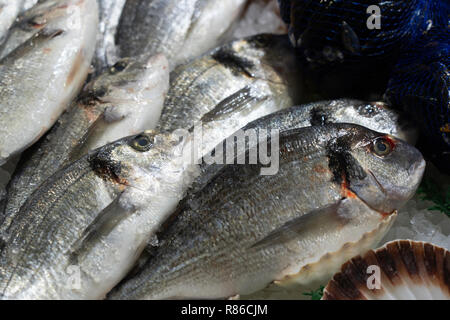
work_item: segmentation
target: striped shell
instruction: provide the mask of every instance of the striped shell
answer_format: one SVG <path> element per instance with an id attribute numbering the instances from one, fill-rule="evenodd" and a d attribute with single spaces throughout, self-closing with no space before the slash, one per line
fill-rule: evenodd
<path id="1" fill-rule="evenodd" d="M 343 265 L 340 272 L 335 274 L 324 290 L 323 300 L 405 300 L 409 299 L 416 300 L 424 299 L 441 300 L 450 300 L 450 254 L 447 250 L 428 243 L 405 240 L 395 240 L 378 249 L 367 252 L 363 257 L 359 256 L 353 258 Z"/>

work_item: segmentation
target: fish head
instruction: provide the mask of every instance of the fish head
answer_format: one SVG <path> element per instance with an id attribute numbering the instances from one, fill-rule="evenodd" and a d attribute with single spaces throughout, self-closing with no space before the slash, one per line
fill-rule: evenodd
<path id="1" fill-rule="evenodd" d="M 152 90 L 152 84 L 156 82 L 155 79 L 162 78 L 164 74 L 168 73 L 168 62 L 164 55 L 159 54 L 154 56 L 147 56 L 143 55 L 135 57 L 121 59 L 117 62 L 105 72 L 87 85 L 85 91 L 88 95 L 97 97 L 103 102 L 115 105 L 125 103 L 129 105 L 130 101 L 149 98 L 145 95 L 149 95 Z"/>
<path id="2" fill-rule="evenodd" d="M 356 125 L 353 138 L 338 138 L 332 149 L 330 163 L 336 179 L 340 179 L 344 190 L 350 191 L 367 204 L 371 208 L 383 214 L 389 214 L 403 206 L 413 196 L 421 181 L 425 167 L 425 162 L 421 153 L 414 147 L 405 142 L 390 135 L 379 133 Z"/>
<path id="3" fill-rule="evenodd" d="M 178 173 L 182 174 L 183 159 L 189 133 L 170 132 L 162 134 L 153 130 L 148 130 L 139 134 L 124 138 L 95 150 L 94 152 L 89 155 L 89 161 L 96 172 L 104 176 L 103 177 L 118 183 L 136 188 L 143 191 L 153 190 L 158 187 L 161 181 L 169 181 L 170 177 L 166 177 L 169 170 L 175 177 Z"/>

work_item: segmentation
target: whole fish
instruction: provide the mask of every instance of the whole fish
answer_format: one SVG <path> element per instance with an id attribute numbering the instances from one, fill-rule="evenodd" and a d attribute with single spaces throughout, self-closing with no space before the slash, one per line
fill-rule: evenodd
<path id="1" fill-rule="evenodd" d="M 95 0 L 87 0 L 81 1 L 73 0 L 67 2 L 64 10 L 65 14 L 57 24 L 53 25 L 51 29 L 45 28 L 41 30 L 0 61 L 0 163 L 4 163 L 10 157 L 21 152 L 39 139 L 54 123 L 80 89 L 87 75 L 91 59 L 94 51 L 98 19 L 97 4 Z"/>
<path id="2" fill-rule="evenodd" d="M 169 74 L 168 63 L 164 56 L 158 55 L 153 57 L 146 57 L 126 58 L 119 61 L 106 72 L 89 83 L 79 97 L 59 119 L 43 140 L 26 152 L 21 163 L 7 189 L 8 195 L 3 215 L 4 221 L 0 226 L 0 233 L 6 230 L 24 202 L 40 184 L 60 169 L 64 165 L 78 159 L 92 150 L 121 138 L 135 134 L 147 129 L 153 129 L 158 121 L 169 84 Z"/>
<path id="3" fill-rule="evenodd" d="M 102 72 L 106 68 L 114 64 L 118 59 L 115 57 L 117 56 L 115 42 L 115 36 L 121 14 L 126 1 L 127 0 L 99 0 L 99 30 L 96 51 L 93 63 L 95 69 L 95 73 L 98 74 Z"/>
<path id="4" fill-rule="evenodd" d="M 295 53 L 290 46 L 288 38 L 284 36 L 263 34 L 231 42 L 190 63 L 177 67 L 171 74 L 171 84 L 157 130 L 164 132 L 179 129 L 188 129 L 205 114 L 212 111 L 218 103 L 226 99 L 240 99 L 241 103 L 249 99 L 257 99 L 256 95 L 260 95 L 259 99 L 265 99 L 269 91 L 273 91 L 275 96 L 280 96 L 277 92 L 284 92 L 284 97 L 280 103 L 279 110 L 302 102 L 306 95 L 302 88 L 302 81 L 301 66 L 297 61 Z M 267 93 L 261 91 L 261 86 L 265 86 Z"/>
<path id="5" fill-rule="evenodd" d="M 392 223 L 398 209 L 413 195 L 421 180 L 425 164 L 420 152 L 413 147 L 388 135 L 375 132 L 360 126 L 345 124 L 333 124 L 285 131 L 279 134 L 279 169 L 276 175 L 261 175 L 262 164 L 228 164 L 202 188 L 190 194 L 177 209 L 174 220 L 159 236 L 155 254 L 137 275 L 119 285 L 109 296 L 113 299 L 212 298 L 220 298 L 251 293 L 265 287 L 273 281 L 300 281 L 315 277 L 326 268 L 338 268 L 346 258 L 371 246 L 380 239 Z M 274 146 L 273 135 L 270 144 Z"/>
<path id="6" fill-rule="evenodd" d="M 227 30 L 243 9 L 246 0 L 231 0 L 225 1 L 217 0 L 127 0 L 120 21 L 116 37 L 120 57 L 137 55 L 145 52 L 152 53 L 163 53 L 168 59 L 172 68 L 185 61 L 198 56 L 218 45 L 220 38 Z"/>

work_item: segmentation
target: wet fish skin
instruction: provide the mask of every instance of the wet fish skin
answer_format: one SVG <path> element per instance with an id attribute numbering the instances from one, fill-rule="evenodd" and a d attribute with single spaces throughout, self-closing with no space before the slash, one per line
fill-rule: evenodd
<path id="1" fill-rule="evenodd" d="M 388 222 L 391 216 L 380 213 L 387 208 L 366 195 L 365 190 L 381 190 L 381 185 L 366 183 L 365 178 L 371 171 L 374 176 L 390 173 L 396 189 L 409 192 L 392 196 L 398 207 L 413 195 L 422 176 L 425 164 L 421 154 L 414 148 L 399 140 L 395 140 L 396 148 L 385 159 L 373 154 L 371 147 L 381 139 L 394 139 L 359 126 L 344 124 L 330 124 L 286 131 L 280 135 L 280 169 L 275 176 L 260 176 L 261 165 L 228 165 L 210 180 L 206 186 L 187 196 L 177 210 L 175 220 L 158 236 L 159 244 L 153 257 L 142 270 L 112 291 L 108 298 L 115 299 L 212 298 L 219 298 L 251 293 L 263 288 L 271 282 L 298 273 L 302 266 L 316 261 L 326 254 L 339 250 L 347 243 L 361 240 L 365 234 L 376 230 L 381 225 Z M 287 239 L 273 234 L 300 219 L 307 222 L 309 228 L 303 229 L 301 224 L 290 230 Z M 384 194 L 385 201 L 390 202 L 391 194 Z M 263 243 L 270 236 L 274 243 Z"/>
<path id="2" fill-rule="evenodd" d="M 90 151 L 120 138 L 136 134 L 146 129 L 151 129 L 155 127 L 160 115 L 165 95 L 168 89 L 169 81 L 168 63 L 164 56 L 158 55 L 153 57 L 141 57 L 121 59 L 117 64 L 88 84 L 80 96 L 60 118 L 44 139 L 26 153 L 7 189 L 8 196 L 3 214 L 3 221 L 0 226 L 0 234 L 7 232 L 9 226 L 22 205 L 38 186 L 65 165 L 82 157 Z"/>
<path id="3" fill-rule="evenodd" d="M 294 106 L 263 116 L 238 129 L 243 132 L 254 130 L 255 134 L 259 134 L 260 129 L 269 130 L 275 129 L 281 132 L 288 130 L 297 129 L 312 126 L 321 126 L 336 123 L 346 123 L 359 125 L 378 132 L 388 134 L 405 141 L 413 146 L 417 140 L 418 131 L 410 119 L 403 114 L 391 108 L 383 102 L 369 102 L 353 99 L 338 99 L 321 101 Z M 193 189 L 199 189 L 205 185 L 219 172 L 227 165 L 221 164 L 210 165 L 201 163 L 199 168 L 202 172 L 201 177 L 195 180 L 196 185 Z M 202 141 L 204 145 L 203 150 L 203 155 L 224 143 L 220 141 L 219 145 L 211 145 L 215 141 L 210 141 L 204 137 Z M 248 140 L 244 148 L 253 148 L 255 142 Z M 153 251 L 152 245 L 147 248 L 148 253 Z M 220 130 L 230 133 L 225 127 Z M 207 122 L 204 127 L 208 127 Z"/>
<path id="4" fill-rule="evenodd" d="M 22 0 L 1 0 L 0 3 L 0 45 L 4 40 L 10 27 L 13 23 L 20 11 L 21 4 Z"/>
<path id="5" fill-rule="evenodd" d="M 86 224 L 90 223 L 92 218 L 88 213 L 94 209 L 101 210 L 108 205 L 110 201 L 120 193 L 121 185 L 106 182 L 92 171 L 89 162 L 84 159 L 72 165 L 70 174 L 64 175 L 66 171 L 61 171 L 62 179 L 58 179 L 60 175 L 56 175 L 57 183 L 51 185 L 54 189 L 49 189 L 45 184 L 36 191 L 36 196 L 31 203 L 24 205 L 30 215 L 28 219 L 24 219 L 24 215 L 18 215 L 14 221 L 10 230 L 12 236 L 2 250 L 0 260 L 0 298 L 5 299 L 44 299 L 77 298 L 76 293 L 72 296 L 62 295 L 64 289 L 69 290 L 73 289 L 68 277 L 71 273 L 69 268 L 72 264 L 67 257 L 61 253 L 71 248 L 61 246 L 61 244 L 74 243 Z M 38 247 L 27 246 L 31 238 L 39 238 L 38 234 L 42 232 L 51 234 L 52 230 L 57 232 L 51 240 L 47 235 L 34 242 Z M 36 273 L 32 270 L 39 268 L 43 270 L 48 263 L 54 263 L 58 268 L 40 273 Z M 56 189 L 68 196 L 61 202 L 51 196 Z M 50 202 L 54 209 L 50 212 L 44 209 Z M 36 254 L 40 256 L 42 260 L 35 261 Z M 48 280 L 51 273 L 51 279 L 56 279 L 56 283 Z M 16 231 L 21 228 L 25 233 Z"/>
<path id="6" fill-rule="evenodd" d="M 291 48 L 287 36 L 281 36 L 265 34 L 259 35 L 240 40 L 233 41 L 190 63 L 177 67 L 171 74 L 171 87 L 168 93 L 157 129 L 162 132 L 167 132 L 179 129 L 189 129 L 207 113 L 212 111 L 220 102 L 231 96 L 246 90 L 252 90 L 256 93 L 264 81 L 274 92 L 287 89 L 291 101 L 282 103 L 289 105 L 301 103 L 302 99 L 306 99 L 306 95 L 302 88 L 302 79 L 301 68 L 296 57 L 295 51 Z"/>
<path id="7" fill-rule="evenodd" d="M 359 125 L 375 131 L 388 134 L 405 141 L 412 145 L 417 141 L 418 131 L 411 120 L 404 114 L 391 108 L 385 102 L 368 102 L 352 99 L 338 99 L 315 102 L 284 109 L 275 113 L 261 118 L 248 124 L 243 130 L 253 129 L 257 129 L 261 127 L 269 129 L 275 128 L 281 131 L 297 128 L 318 125 L 323 125 L 333 123 L 350 123 Z"/>
<path id="8" fill-rule="evenodd" d="M 17 16 L 22 12 L 27 10 L 37 3 L 37 0 L 1 0 L 0 3 L 0 46 L 7 36 L 9 29 L 13 24 Z"/>
<path id="9" fill-rule="evenodd" d="M 24 12 L 30 9 L 34 6 L 39 3 L 41 3 L 46 0 L 23 0 L 22 3 L 21 12 Z"/>
<path id="10" fill-rule="evenodd" d="M 167 57 L 172 68 L 215 47 L 218 43 L 219 39 L 227 30 L 238 16 L 245 4 L 245 0 L 231 0 L 227 1 L 215 0 L 133 0 L 128 0 L 124 7 L 116 37 L 120 57 L 137 55 L 146 52 L 155 54 L 162 53 Z"/>
<path id="11" fill-rule="evenodd" d="M 115 43 L 115 36 L 123 8 L 125 4 L 126 0 L 98 0 L 100 17 L 99 22 L 99 30 L 96 51 L 93 63 L 95 74 L 100 74 L 105 69 L 117 62 L 118 61 Z"/>
<path id="12" fill-rule="evenodd" d="M 15 49 L 31 38 L 42 29 L 46 27 L 50 29 L 59 29 L 58 23 L 67 16 L 67 9 L 63 5 L 70 3 L 71 0 L 65 0 L 61 1 L 55 0 L 45 0 L 39 2 L 36 6 L 32 7 L 21 14 L 11 27 L 4 42 L 0 47 L 0 59 L 5 57 Z"/>
<path id="13" fill-rule="evenodd" d="M 60 28 L 53 30 L 43 29 L 3 59 L 0 62 L 0 163 L 4 163 L 10 157 L 21 152 L 39 139 L 52 125 L 67 107 L 69 103 L 79 91 L 88 73 L 89 65 L 93 55 L 97 24 L 97 4 L 95 0 L 88 0 L 80 1 L 72 0 L 66 8 L 68 14 L 57 24 Z M 73 25 L 73 18 L 79 18 L 79 28 Z"/>

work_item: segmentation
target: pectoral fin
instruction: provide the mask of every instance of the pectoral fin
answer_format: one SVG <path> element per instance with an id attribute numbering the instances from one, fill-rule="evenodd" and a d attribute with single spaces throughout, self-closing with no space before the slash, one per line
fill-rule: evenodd
<path id="1" fill-rule="evenodd" d="M 344 200 L 339 201 L 339 202 L 320 209 L 314 210 L 304 215 L 289 221 L 280 227 L 271 232 L 265 237 L 254 244 L 249 248 L 260 248 L 275 245 L 282 244 L 301 237 L 304 232 L 310 232 L 316 228 L 319 228 L 321 225 L 328 224 L 332 221 L 337 221 L 342 219 L 338 211 L 339 208 Z"/>
<path id="2" fill-rule="evenodd" d="M 262 101 L 267 98 L 266 96 L 262 97 L 257 97 L 253 95 L 250 87 L 247 86 L 240 90 L 218 103 L 214 109 L 207 113 L 202 117 L 201 122 L 209 122 L 213 120 L 218 120 L 225 119 L 231 114 L 237 111 L 241 111 L 254 102 L 258 101 Z"/>
<path id="3" fill-rule="evenodd" d="M 103 237 L 107 236 L 122 220 L 130 214 L 129 210 L 123 208 L 119 203 L 120 195 L 113 201 L 101 212 L 97 216 L 92 222 L 84 231 L 81 237 L 72 245 L 71 261 L 76 263 L 80 257 L 84 255 L 91 250 L 94 245 Z"/>

